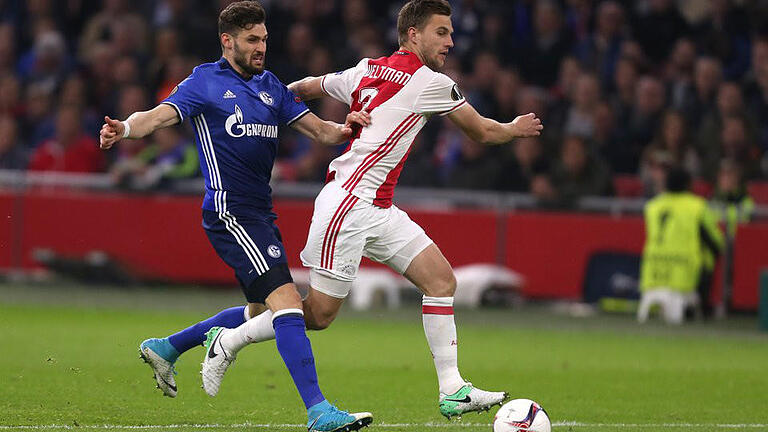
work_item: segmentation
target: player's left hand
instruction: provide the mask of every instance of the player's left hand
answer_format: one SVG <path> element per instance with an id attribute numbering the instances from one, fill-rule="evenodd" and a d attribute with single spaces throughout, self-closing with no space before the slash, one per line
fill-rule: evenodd
<path id="1" fill-rule="evenodd" d="M 106 115 L 103 120 L 105 121 L 100 131 L 100 148 L 104 150 L 110 149 L 115 143 L 121 140 L 124 130 L 124 125 L 120 121 L 112 119 Z"/>

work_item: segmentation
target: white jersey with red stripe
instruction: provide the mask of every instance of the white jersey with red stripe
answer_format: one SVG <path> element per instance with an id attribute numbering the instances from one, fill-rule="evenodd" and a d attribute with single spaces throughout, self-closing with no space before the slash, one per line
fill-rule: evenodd
<path id="1" fill-rule="evenodd" d="M 330 163 L 327 180 L 337 182 L 346 191 L 362 200 L 384 208 L 391 206 L 395 186 L 412 144 L 418 133 L 433 114 L 444 115 L 460 107 L 466 102 L 455 82 L 445 75 L 434 71 L 424 65 L 414 53 L 400 50 L 388 57 L 361 60 L 355 67 L 322 77 L 322 90 L 332 97 L 349 105 L 352 111 L 367 110 L 371 115 L 371 125 L 358 131 L 345 152 Z"/>

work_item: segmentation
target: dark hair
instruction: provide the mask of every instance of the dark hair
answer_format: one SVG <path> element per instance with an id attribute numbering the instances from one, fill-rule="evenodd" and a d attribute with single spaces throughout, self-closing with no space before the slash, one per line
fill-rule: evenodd
<path id="1" fill-rule="evenodd" d="M 451 14 L 451 7 L 447 0 L 410 0 L 400 9 L 397 20 L 398 40 L 399 44 L 403 45 L 407 40 L 409 28 L 414 27 L 422 30 L 426 23 L 431 16 L 436 14 L 450 16 Z"/>
<path id="2" fill-rule="evenodd" d="M 685 170 L 681 168 L 672 168 L 667 172 L 666 181 L 666 187 L 667 191 L 672 192 L 683 192 L 689 190 L 691 182 L 691 177 L 689 173 Z"/>
<path id="3" fill-rule="evenodd" d="M 238 1 L 230 4 L 225 8 L 221 12 L 218 19 L 218 29 L 219 35 L 226 33 L 234 35 L 243 29 L 247 29 L 256 24 L 261 24 L 265 22 L 266 16 L 265 10 L 258 1 L 248 0 L 250 1 Z"/>

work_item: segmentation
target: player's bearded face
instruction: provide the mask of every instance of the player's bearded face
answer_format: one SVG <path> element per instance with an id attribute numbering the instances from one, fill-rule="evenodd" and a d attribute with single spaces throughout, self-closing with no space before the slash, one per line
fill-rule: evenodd
<path id="1" fill-rule="evenodd" d="M 453 31 L 451 21 L 449 16 L 435 14 L 431 16 L 420 35 L 420 42 L 422 54 L 426 66 L 433 70 L 437 70 L 443 67 L 449 51 L 454 46 L 451 35 Z"/>
<path id="2" fill-rule="evenodd" d="M 264 69 L 267 34 L 265 24 L 257 24 L 248 29 L 241 31 L 233 40 L 234 62 L 246 73 L 252 75 L 260 74 Z"/>

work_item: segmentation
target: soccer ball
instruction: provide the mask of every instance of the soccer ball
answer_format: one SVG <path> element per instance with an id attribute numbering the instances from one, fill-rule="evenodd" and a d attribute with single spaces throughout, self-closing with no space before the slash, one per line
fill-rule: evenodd
<path id="1" fill-rule="evenodd" d="M 542 432 L 551 432 L 551 422 L 545 410 L 537 403 L 528 399 L 515 399 L 505 404 L 499 409 L 494 418 L 493 429 L 494 432 L 515 432 L 519 431 Z"/>

